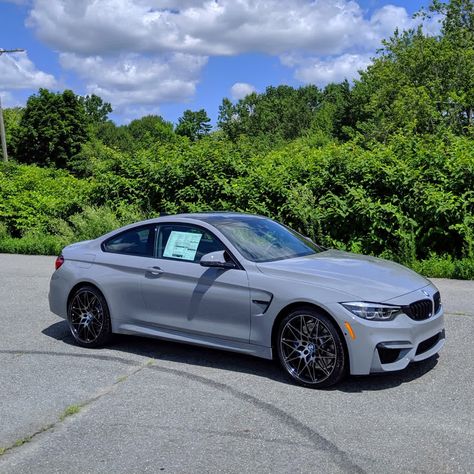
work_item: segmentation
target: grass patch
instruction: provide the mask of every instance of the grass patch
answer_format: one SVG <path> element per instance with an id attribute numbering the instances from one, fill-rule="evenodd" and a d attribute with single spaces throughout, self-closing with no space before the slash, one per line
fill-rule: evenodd
<path id="1" fill-rule="evenodd" d="M 10 446 L 4 447 L 0 447 L 0 457 L 2 456 L 11 450 L 22 446 L 25 444 L 29 443 L 35 436 L 49 430 L 54 427 L 54 424 L 50 424 L 43 427 L 33 434 L 17 440 L 12 444 Z"/>
<path id="2" fill-rule="evenodd" d="M 59 418 L 61 420 L 59 421 L 64 421 L 66 418 L 75 414 L 79 413 L 81 406 L 76 404 L 77 405 L 71 405 L 66 408 Z"/>
<path id="3" fill-rule="evenodd" d="M 32 437 L 33 436 L 27 436 L 27 437 L 17 440 L 13 445 L 13 447 L 19 447 L 31 441 Z"/>

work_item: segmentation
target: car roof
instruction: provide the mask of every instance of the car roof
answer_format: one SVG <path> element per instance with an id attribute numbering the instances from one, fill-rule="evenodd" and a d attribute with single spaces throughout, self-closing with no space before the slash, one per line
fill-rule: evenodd
<path id="1" fill-rule="evenodd" d="M 90 242 L 102 242 L 118 234 L 137 227 L 148 225 L 173 223 L 174 220 L 177 223 L 183 223 L 189 220 L 191 224 L 198 224 L 199 222 L 203 222 L 212 225 L 221 221 L 234 222 L 243 221 L 247 221 L 250 219 L 268 219 L 267 217 L 251 214 L 235 212 L 217 211 L 213 211 L 209 212 L 188 213 L 174 214 L 165 214 L 152 218 L 132 223 L 117 229 L 115 229 Z"/>
<path id="2" fill-rule="evenodd" d="M 230 211 L 210 211 L 206 212 L 190 213 L 185 213 L 173 215 L 165 215 L 162 217 L 167 217 L 186 218 L 198 220 L 211 223 L 220 220 L 233 220 L 231 219 L 240 220 L 245 220 L 251 218 L 267 219 L 266 217 L 258 215 L 253 214 L 236 212 Z"/>

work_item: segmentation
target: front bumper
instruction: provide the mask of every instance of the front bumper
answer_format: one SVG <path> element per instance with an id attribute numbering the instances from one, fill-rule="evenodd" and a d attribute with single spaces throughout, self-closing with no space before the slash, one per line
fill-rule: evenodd
<path id="1" fill-rule="evenodd" d="M 437 313 L 428 319 L 421 321 L 416 321 L 403 314 L 397 316 L 391 321 L 368 321 L 354 315 L 340 305 L 331 308 L 337 313 L 338 323 L 345 336 L 350 362 L 350 373 L 354 375 L 363 375 L 378 372 L 387 372 L 405 369 L 411 362 L 424 360 L 436 354 L 445 345 L 444 314 L 442 305 Z M 349 323 L 353 331 L 355 338 L 353 339 L 345 326 L 345 322 Z M 399 304 L 406 304 L 404 300 Z M 393 304 L 398 304 L 393 299 Z"/>

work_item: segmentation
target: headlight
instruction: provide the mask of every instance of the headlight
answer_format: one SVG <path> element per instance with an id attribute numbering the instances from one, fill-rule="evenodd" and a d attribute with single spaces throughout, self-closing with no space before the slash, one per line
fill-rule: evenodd
<path id="1" fill-rule="evenodd" d="M 367 320 L 382 321 L 392 320 L 396 315 L 402 312 L 402 308 L 399 306 L 389 305 L 377 303 L 363 302 L 349 302 L 345 303 L 341 303 L 342 306 L 357 316 Z"/>

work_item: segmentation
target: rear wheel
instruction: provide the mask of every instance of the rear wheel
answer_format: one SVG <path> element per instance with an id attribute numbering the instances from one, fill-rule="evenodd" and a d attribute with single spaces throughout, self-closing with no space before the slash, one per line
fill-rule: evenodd
<path id="1" fill-rule="evenodd" d="M 329 317 L 310 308 L 306 309 L 302 308 L 292 312 L 281 321 L 279 328 L 277 340 L 277 347 L 280 363 L 288 375 L 299 384 L 311 388 L 324 388 L 335 384 L 343 378 L 346 365 L 346 357 L 342 340 L 333 322 Z"/>
<path id="2" fill-rule="evenodd" d="M 68 309 L 68 321 L 71 333 L 78 344 L 84 347 L 99 347 L 104 345 L 110 340 L 112 335 L 110 317 L 108 307 L 105 299 L 98 289 L 92 286 L 84 286 L 75 291 L 69 302 Z"/>

